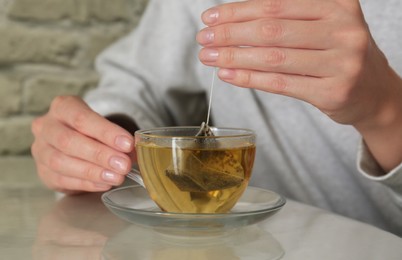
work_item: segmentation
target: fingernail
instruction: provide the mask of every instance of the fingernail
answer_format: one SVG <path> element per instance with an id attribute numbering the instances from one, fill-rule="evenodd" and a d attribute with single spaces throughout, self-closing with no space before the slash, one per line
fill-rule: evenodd
<path id="1" fill-rule="evenodd" d="M 206 62 L 213 62 L 217 61 L 219 56 L 219 52 L 217 50 L 213 49 L 203 49 L 200 54 L 200 60 Z"/>
<path id="2" fill-rule="evenodd" d="M 109 165 L 114 169 L 123 172 L 127 170 L 128 163 L 127 160 L 121 157 L 115 156 L 114 156 L 110 158 L 109 163 Z"/>
<path id="3" fill-rule="evenodd" d="M 219 17 L 219 13 L 217 9 L 213 8 L 211 8 L 203 13 L 202 18 L 203 16 L 203 22 L 206 24 L 212 24 L 217 22 Z"/>
<path id="4" fill-rule="evenodd" d="M 211 43 L 213 43 L 213 42 L 215 38 L 215 34 L 213 30 L 207 29 L 205 29 L 199 32 L 197 39 L 200 44 L 203 45 Z"/>
<path id="5" fill-rule="evenodd" d="M 108 171 L 103 171 L 102 174 L 102 179 L 107 182 L 110 183 L 116 184 L 117 183 L 119 178 L 118 175 L 112 172 Z"/>
<path id="6" fill-rule="evenodd" d="M 115 143 L 118 147 L 124 151 L 131 151 L 133 145 L 133 141 L 129 138 L 125 136 L 118 136 L 115 141 Z"/>
<path id="7" fill-rule="evenodd" d="M 235 70 L 229 69 L 220 69 L 218 73 L 218 76 L 223 79 L 234 79 L 236 75 L 236 74 Z"/>

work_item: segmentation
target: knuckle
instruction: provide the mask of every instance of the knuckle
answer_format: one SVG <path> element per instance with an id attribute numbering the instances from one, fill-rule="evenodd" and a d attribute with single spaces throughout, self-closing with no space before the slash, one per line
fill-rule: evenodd
<path id="1" fill-rule="evenodd" d="M 366 52 L 370 48 L 371 42 L 371 38 L 370 34 L 367 29 L 364 25 L 358 24 L 352 23 L 354 24 L 345 24 L 342 29 L 333 31 L 330 36 L 332 37 L 335 42 L 355 51 L 362 53 Z"/>
<path id="2" fill-rule="evenodd" d="M 79 180 L 79 186 L 81 190 L 89 191 L 93 192 L 91 191 L 95 191 L 97 190 L 94 182 L 86 180 L 81 180 L 83 179 Z"/>
<path id="3" fill-rule="evenodd" d="M 348 59 L 344 60 L 342 64 L 339 65 L 343 67 L 342 71 L 343 69 L 344 74 L 349 80 L 351 82 L 355 81 L 363 72 L 364 68 L 364 63 L 363 58 L 359 57 L 352 57 L 352 56 Z"/>
<path id="4" fill-rule="evenodd" d="M 56 96 L 52 101 L 50 105 L 51 108 L 56 108 L 64 101 L 65 97 L 66 96 Z"/>
<path id="5" fill-rule="evenodd" d="M 330 102 L 322 105 L 326 108 L 326 112 L 328 116 L 329 115 L 334 116 L 340 108 L 344 107 L 349 101 L 352 95 L 352 90 L 347 83 L 345 84 L 339 83 L 337 84 L 333 84 L 329 86 L 328 85 L 327 96 L 330 97 Z"/>
<path id="6" fill-rule="evenodd" d="M 56 146 L 62 150 L 66 150 L 69 149 L 71 143 L 73 139 L 72 135 L 68 131 L 64 131 L 60 133 L 59 133 L 56 137 L 55 143 L 56 141 Z"/>
<path id="7" fill-rule="evenodd" d="M 223 51 L 223 57 L 224 61 L 229 67 L 235 63 L 235 49 L 231 48 L 227 48 L 227 49 Z"/>
<path id="8" fill-rule="evenodd" d="M 40 117 L 36 118 L 32 121 L 31 126 L 31 131 L 33 135 L 37 136 L 39 134 L 42 127 L 42 118 L 38 118 Z"/>
<path id="9" fill-rule="evenodd" d="M 333 37 L 334 37 L 339 41 L 353 48 L 358 48 L 365 49 L 369 46 L 371 39 L 370 33 L 365 25 L 351 21 L 344 23 L 342 29 L 341 29 L 337 31 L 333 32 Z"/>
<path id="10" fill-rule="evenodd" d="M 52 101 L 50 105 L 50 109 L 54 111 L 58 111 L 59 109 L 59 107 L 63 106 L 63 105 L 67 100 L 68 102 L 69 96 L 65 96 L 61 95 L 63 96 L 56 96 Z"/>
<path id="11" fill-rule="evenodd" d="M 354 45 L 355 48 L 360 52 L 364 53 L 369 49 L 370 43 L 370 36 L 367 32 L 366 30 L 358 29 L 352 33 L 352 41 L 351 41 Z"/>
<path id="12" fill-rule="evenodd" d="M 274 22 L 271 20 L 263 20 L 260 29 L 261 27 L 260 32 L 259 34 L 262 39 L 261 40 L 266 43 L 270 43 L 281 38 L 283 35 L 283 25 L 278 22 Z"/>
<path id="13" fill-rule="evenodd" d="M 252 75 L 251 71 L 244 71 L 243 76 L 241 78 L 241 86 L 245 87 L 246 88 L 251 88 L 252 86 Z"/>
<path id="14" fill-rule="evenodd" d="M 60 172 L 63 167 L 63 157 L 60 152 L 56 151 L 53 151 L 50 155 L 48 161 L 48 166 L 51 170 L 56 172 Z"/>
<path id="15" fill-rule="evenodd" d="M 286 55 L 284 51 L 280 49 L 272 49 L 268 51 L 262 56 L 263 60 L 263 63 L 269 66 L 273 66 L 276 67 L 284 64 L 286 60 Z"/>
<path id="16" fill-rule="evenodd" d="M 265 15 L 272 15 L 277 14 L 281 11 L 282 5 L 283 0 L 260 0 L 261 9 Z"/>
<path id="17" fill-rule="evenodd" d="M 58 96 L 53 99 L 50 105 L 50 112 L 57 118 L 64 118 L 66 113 L 66 111 L 68 111 L 73 107 L 79 102 L 79 98 L 75 96 L 63 95 L 59 96 Z"/>
<path id="18" fill-rule="evenodd" d="M 100 145 L 97 145 L 93 150 L 93 158 L 95 161 L 96 162 L 101 165 L 106 161 L 106 156 L 107 156 L 104 150 Z"/>
<path id="19" fill-rule="evenodd" d="M 85 127 L 85 125 L 88 121 L 88 116 L 87 112 L 85 112 L 81 111 L 81 113 L 77 113 L 73 115 L 72 120 L 72 127 L 77 130 L 81 132 Z"/>
<path id="20" fill-rule="evenodd" d="M 100 175 L 101 174 L 97 171 L 96 167 L 91 166 L 93 165 L 89 165 L 84 167 L 83 166 L 80 178 L 81 180 L 98 181 L 102 178 L 99 177 Z"/>
<path id="21" fill-rule="evenodd" d="M 363 65 L 360 61 L 356 59 L 357 60 L 353 60 L 355 61 L 349 63 L 349 67 L 348 70 L 351 71 L 353 76 L 357 76 L 361 74 L 363 70 Z"/>
<path id="22" fill-rule="evenodd" d="M 228 26 L 223 26 L 221 36 L 222 34 L 222 36 L 224 43 L 229 43 L 232 39 L 232 32 L 230 27 Z"/>
<path id="23" fill-rule="evenodd" d="M 238 10 L 237 6 L 236 6 L 232 4 L 233 5 L 228 5 L 227 8 L 224 9 L 224 15 L 226 18 L 227 19 L 232 20 L 236 19 L 236 16 L 238 12 Z"/>
<path id="24" fill-rule="evenodd" d="M 104 142 L 114 142 L 112 141 L 116 138 L 117 134 L 114 130 L 110 128 L 105 126 L 105 127 L 101 129 L 99 133 L 100 139 L 101 140 Z"/>
<path id="25" fill-rule="evenodd" d="M 288 83 L 284 77 L 280 75 L 275 75 L 268 83 L 271 87 L 275 93 L 280 94 L 284 94 L 287 92 L 288 84 Z"/>

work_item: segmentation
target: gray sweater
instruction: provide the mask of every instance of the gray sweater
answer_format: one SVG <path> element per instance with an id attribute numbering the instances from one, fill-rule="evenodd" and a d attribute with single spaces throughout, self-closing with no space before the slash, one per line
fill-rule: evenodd
<path id="1" fill-rule="evenodd" d="M 240 88 L 218 81 L 215 87 L 212 109 L 213 125 L 251 128 L 257 132 L 257 152 L 251 185 L 273 190 L 289 198 L 369 223 L 402 236 L 402 164 L 381 178 L 370 177 L 370 173 L 377 171 L 374 160 L 367 152 L 357 131 L 351 126 L 337 124 L 311 105 L 295 99 L 254 90 Z M 200 47 L 195 40 L 196 31 L 204 27 L 200 19 L 201 11 L 223 1 L 215 0 L 151 0 L 139 26 L 131 33 L 104 52 L 97 61 L 97 68 L 101 75 L 99 87 L 88 94 L 85 99 L 93 109 L 103 115 L 122 113 L 132 117 L 140 128 L 175 125 L 198 125 L 205 120 L 209 88 L 213 69 L 202 65 L 197 58 Z M 362 0 L 361 4 L 375 39 L 399 74 L 402 74 L 402 0 L 389 0 L 385 3 L 377 0 Z"/>

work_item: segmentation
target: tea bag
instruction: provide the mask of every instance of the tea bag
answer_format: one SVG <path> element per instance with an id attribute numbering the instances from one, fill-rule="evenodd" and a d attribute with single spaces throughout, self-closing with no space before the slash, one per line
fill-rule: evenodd
<path id="1" fill-rule="evenodd" d="M 230 151 L 221 150 L 217 151 L 205 150 L 187 150 L 180 156 L 177 162 L 166 169 L 166 176 L 170 178 L 180 190 L 192 192 L 205 192 L 224 189 L 236 186 L 240 184 L 244 181 L 244 170 L 238 159 L 234 157 Z"/>
<path id="2" fill-rule="evenodd" d="M 208 124 L 209 123 L 202 122 L 201 127 L 200 125 L 200 129 L 197 133 L 196 136 L 212 136 L 214 135 L 211 129 Z"/>
<path id="3" fill-rule="evenodd" d="M 225 189 L 239 185 L 244 179 L 244 170 L 239 160 L 235 158 L 230 151 L 222 150 L 206 150 L 207 142 L 213 142 L 215 147 L 220 147 L 216 138 L 200 139 L 199 142 L 194 144 L 194 146 L 187 150 L 178 149 L 177 152 L 181 154 L 176 157 L 176 161 L 165 170 L 166 174 L 179 189 L 183 191 L 196 192 L 204 192 Z M 217 68 L 215 68 L 213 74 L 210 90 L 210 96 L 206 123 L 203 121 L 196 136 L 215 136 L 208 124 L 209 122 L 213 90 Z"/>

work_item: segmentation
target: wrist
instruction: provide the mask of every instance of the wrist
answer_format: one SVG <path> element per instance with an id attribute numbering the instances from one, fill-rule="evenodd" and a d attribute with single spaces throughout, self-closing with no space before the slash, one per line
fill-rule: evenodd
<path id="1" fill-rule="evenodd" d="M 402 162 L 402 80 L 391 68 L 387 83 L 383 82 L 383 95 L 377 99 L 376 106 L 365 119 L 357 122 L 354 126 L 361 134 L 369 150 L 377 161 L 378 164 L 383 168 L 385 172 L 389 171 L 398 165 Z"/>

